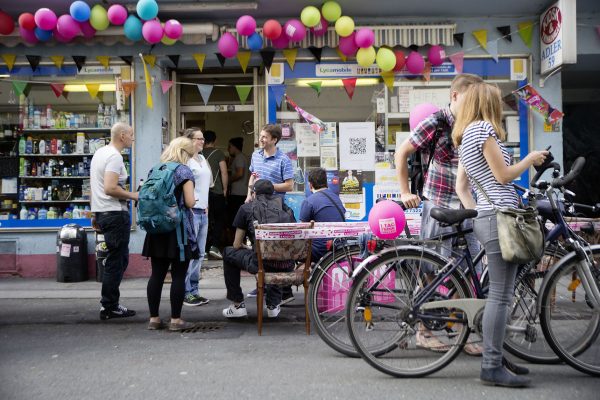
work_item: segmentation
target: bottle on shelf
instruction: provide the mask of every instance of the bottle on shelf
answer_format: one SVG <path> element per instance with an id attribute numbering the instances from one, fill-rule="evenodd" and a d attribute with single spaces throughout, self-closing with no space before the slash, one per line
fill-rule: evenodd
<path id="1" fill-rule="evenodd" d="M 28 219 L 28 211 L 25 205 L 26 204 L 22 204 L 22 207 L 19 214 L 19 218 L 20 220 L 24 220 Z"/>
<path id="2" fill-rule="evenodd" d="M 48 128 L 53 128 L 54 126 L 54 122 L 52 110 L 51 105 L 48 104 L 46 107 L 46 123 Z"/>
<path id="3" fill-rule="evenodd" d="M 25 154 L 32 154 L 33 146 L 33 141 L 31 136 L 28 136 L 26 140 Z"/>
<path id="4" fill-rule="evenodd" d="M 53 154 L 57 154 L 57 151 L 58 143 L 56 138 L 52 138 L 50 144 L 50 153 Z"/>
<path id="5" fill-rule="evenodd" d="M 38 149 L 39 147 L 39 154 L 46 154 L 46 144 L 45 140 L 41 139 L 39 142 Z"/>
<path id="6" fill-rule="evenodd" d="M 33 121 L 33 128 L 38 129 L 41 127 L 41 113 L 39 110 L 35 110 L 34 112 Z"/>
<path id="7" fill-rule="evenodd" d="M 26 152 L 26 140 L 24 136 L 21 136 L 20 140 L 19 138 L 19 144 L 18 148 L 19 150 L 19 154 L 25 154 Z"/>
<path id="8" fill-rule="evenodd" d="M 104 127 L 104 107 L 103 103 L 99 103 L 98 107 L 97 116 L 97 127 L 100 128 Z"/>
<path id="9" fill-rule="evenodd" d="M 43 220 L 47 219 L 48 211 L 45 207 L 44 205 L 38 212 L 38 219 Z"/>

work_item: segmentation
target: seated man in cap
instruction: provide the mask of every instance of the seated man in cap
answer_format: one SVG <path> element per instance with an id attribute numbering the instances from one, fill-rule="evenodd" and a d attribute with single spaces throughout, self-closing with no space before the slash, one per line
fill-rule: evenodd
<path id="1" fill-rule="evenodd" d="M 229 307 L 223 310 L 223 315 L 228 318 L 247 317 L 247 312 L 244 301 L 244 296 L 240 284 L 241 269 L 255 275 L 258 271 L 258 262 L 256 252 L 243 244 L 246 234 L 250 239 L 251 243 L 254 244 L 254 223 L 284 223 L 295 222 L 292 210 L 284 204 L 280 196 L 274 193 L 274 186 L 269 180 L 261 179 L 254 183 L 252 193 L 252 201 L 241 206 L 234 219 L 233 225 L 236 230 L 233 246 L 226 246 L 223 259 L 224 265 L 224 277 L 227 290 L 227 299 L 233 302 Z M 266 294 L 267 314 L 270 319 L 278 316 L 280 312 L 281 295 L 281 288 L 273 285 L 266 285 Z M 266 271 L 273 270 L 280 272 L 292 271 L 294 267 L 293 262 L 271 262 L 264 266 Z M 263 220 L 266 213 L 261 211 L 261 207 L 267 206 L 271 209 L 275 208 L 281 210 L 276 220 Z M 271 211 L 269 215 L 274 215 Z"/>

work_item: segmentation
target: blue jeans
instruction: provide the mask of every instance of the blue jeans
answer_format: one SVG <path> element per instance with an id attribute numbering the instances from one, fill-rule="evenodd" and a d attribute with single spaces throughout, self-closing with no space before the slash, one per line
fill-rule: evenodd
<path id="1" fill-rule="evenodd" d="M 198 295 L 199 293 L 198 285 L 201 267 L 204 259 L 208 228 L 208 215 L 204 209 L 193 209 L 194 231 L 196 235 L 197 242 L 200 255 L 198 259 L 192 259 L 189 263 L 185 280 L 185 295 Z"/>

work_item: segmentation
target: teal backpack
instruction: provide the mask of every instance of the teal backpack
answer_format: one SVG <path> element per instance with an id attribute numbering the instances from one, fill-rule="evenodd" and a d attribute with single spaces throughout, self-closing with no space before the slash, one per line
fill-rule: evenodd
<path id="1" fill-rule="evenodd" d="M 187 234 L 183 224 L 184 212 L 179 208 L 175 192 L 175 188 L 174 175 L 175 171 L 181 164 L 175 162 L 159 163 L 153 167 L 149 176 L 140 189 L 139 194 L 137 216 L 139 226 L 149 234 L 155 234 L 176 231 L 178 245 L 180 252 L 180 261 L 184 261 L 185 257 L 184 252 L 184 244 L 187 244 Z"/>

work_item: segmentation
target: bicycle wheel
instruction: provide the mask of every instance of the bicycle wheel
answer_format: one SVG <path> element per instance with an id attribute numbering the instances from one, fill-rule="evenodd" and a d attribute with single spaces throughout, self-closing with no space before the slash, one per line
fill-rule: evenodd
<path id="1" fill-rule="evenodd" d="M 538 310 L 539 292 L 545 275 L 558 260 L 567 253 L 561 246 L 549 246 L 545 251 L 543 258 L 534 266 L 525 266 L 519 271 L 515 285 L 515 292 L 510 316 L 509 325 L 523 329 L 523 331 L 518 332 L 507 330 L 503 347 L 510 353 L 528 362 L 542 364 L 550 364 L 562 362 L 560 358 L 549 345 L 542 332 Z"/>
<path id="2" fill-rule="evenodd" d="M 600 309 L 593 307 L 577 272 L 578 257 L 569 252 L 564 262 L 548 273 L 547 280 L 542 287 L 541 298 L 541 325 L 545 336 L 553 350 L 567 363 L 579 371 L 595 376 L 600 376 L 600 343 L 597 339 L 600 335 Z M 591 246 L 592 257 L 595 261 L 593 272 L 595 276 L 595 285 L 600 287 L 600 245 Z"/>
<path id="3" fill-rule="evenodd" d="M 408 247 L 383 254 L 376 260 L 365 268 L 353 281 L 346 308 L 349 336 L 356 349 L 369 364 L 380 371 L 395 377 L 418 377 L 430 374 L 444 367 L 459 354 L 469 335 L 469 327 L 463 312 L 455 309 L 440 308 L 425 310 L 414 310 L 413 305 L 416 297 L 429 287 L 422 277 L 422 263 L 427 263 L 440 271 L 446 263 L 443 258 L 416 247 Z M 461 272 L 457 271 L 436 287 L 428 301 L 444 300 L 473 297 L 472 289 Z M 426 336 L 427 344 L 417 343 L 417 335 Z"/>
<path id="4" fill-rule="evenodd" d="M 338 352 L 351 357 L 359 357 L 350 340 L 347 329 L 345 308 L 347 295 L 351 284 L 350 274 L 353 268 L 353 263 L 360 252 L 359 245 L 349 245 L 327 254 L 320 263 L 316 265 L 309 289 L 309 313 L 318 334 L 325 343 Z"/>

